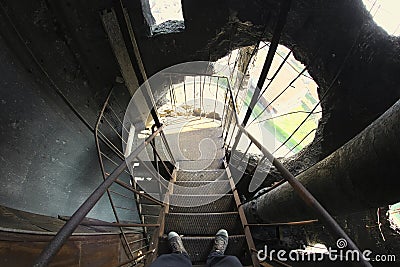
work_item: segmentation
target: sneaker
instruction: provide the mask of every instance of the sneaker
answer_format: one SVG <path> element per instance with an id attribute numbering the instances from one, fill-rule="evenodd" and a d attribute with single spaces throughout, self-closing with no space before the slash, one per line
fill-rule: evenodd
<path id="1" fill-rule="evenodd" d="M 175 232 L 171 231 L 168 235 L 168 237 L 169 245 L 172 251 L 172 253 L 186 253 L 187 255 L 187 252 L 183 245 L 183 243 L 181 237 Z"/>
<path id="2" fill-rule="evenodd" d="M 224 229 L 220 229 L 216 234 L 214 241 L 213 251 L 219 252 L 220 254 L 224 254 L 228 244 L 228 232 Z"/>

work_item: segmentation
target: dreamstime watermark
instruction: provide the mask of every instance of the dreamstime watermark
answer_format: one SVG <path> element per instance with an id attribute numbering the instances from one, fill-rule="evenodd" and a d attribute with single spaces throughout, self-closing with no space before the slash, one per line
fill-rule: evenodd
<path id="1" fill-rule="evenodd" d="M 367 249 L 362 251 L 347 249 L 347 241 L 343 238 L 339 238 L 336 243 L 337 248 L 328 247 L 322 251 L 317 253 L 308 251 L 306 249 L 302 250 L 293 250 L 289 251 L 283 250 L 275 250 L 273 249 L 269 250 L 267 245 L 264 246 L 264 249 L 258 251 L 257 256 L 260 261 L 264 261 L 268 259 L 276 259 L 283 262 L 289 261 L 298 262 L 316 262 L 325 260 L 334 261 L 353 262 L 357 262 L 362 260 L 374 262 L 396 262 L 396 255 L 389 254 L 389 255 L 382 254 L 378 254 L 374 255 L 372 251 Z"/>
<path id="2" fill-rule="evenodd" d="M 210 167 L 216 159 L 220 159 L 224 156 L 222 147 L 235 144 L 237 133 L 234 126 L 236 118 L 234 115 L 233 98 L 245 100 L 248 90 L 254 91 L 259 90 L 254 84 L 249 82 L 247 87 L 239 84 L 243 81 L 243 74 L 239 72 L 232 74 L 228 68 L 211 62 L 200 61 L 183 63 L 162 70 L 151 77 L 135 91 L 125 112 L 122 135 L 122 146 L 127 166 L 136 184 L 145 192 L 152 197 L 160 201 L 167 201 L 171 206 L 190 207 L 205 205 L 217 200 L 231 190 L 230 184 L 226 182 L 226 173 L 222 171 L 212 171 L 218 167 Z M 255 146 L 249 147 L 250 141 L 244 134 L 236 144 L 236 149 L 231 149 L 229 165 L 232 173 L 232 180 L 237 184 L 245 174 L 249 161 L 256 165 L 255 170 L 249 185 L 249 192 L 254 191 L 261 186 L 269 171 L 273 160 L 262 156 L 262 151 L 252 152 Z M 168 179 L 168 175 L 159 176 L 160 158 L 164 161 L 173 161 L 171 155 L 177 159 L 181 177 L 186 175 L 186 180 L 204 181 L 200 183 L 174 183 L 173 190 L 177 195 L 188 196 L 208 195 L 208 197 L 189 198 L 179 197 L 164 198 L 165 194 L 172 188 Z M 153 149 L 149 146 L 141 152 L 137 158 L 130 157 L 131 153 L 145 142 L 145 138 L 156 129 L 152 113 L 155 109 L 158 113 L 160 122 L 164 124 L 164 138 L 155 138 L 155 143 Z M 261 143 L 271 150 L 275 148 L 275 135 L 274 128 L 267 131 L 259 125 L 257 121 L 265 118 L 259 117 L 252 128 L 252 132 Z M 196 161 L 196 169 L 190 168 L 186 170 L 182 163 Z M 260 161 L 245 154 L 258 153 Z M 216 128 L 215 132 L 207 132 L 205 125 Z M 206 134 L 198 134 L 197 129 L 204 129 Z M 159 164 L 152 164 L 156 155 Z M 268 111 L 264 113 L 268 118 L 272 115 Z M 166 147 L 167 140 L 170 152 Z M 153 150 L 157 149 L 157 156 Z"/>

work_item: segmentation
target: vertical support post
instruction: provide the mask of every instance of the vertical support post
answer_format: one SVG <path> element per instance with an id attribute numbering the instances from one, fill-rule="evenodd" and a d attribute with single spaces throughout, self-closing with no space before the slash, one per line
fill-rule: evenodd
<path id="1" fill-rule="evenodd" d="M 227 129 L 225 135 L 224 141 L 224 145 L 226 145 L 226 141 L 229 134 L 229 132 L 231 128 L 232 121 L 234 114 L 234 112 L 231 107 L 229 110 L 229 117 L 227 121 Z"/>
<path id="2" fill-rule="evenodd" d="M 202 105 L 202 78 L 203 77 L 199 76 L 199 95 L 200 93 L 199 98 L 199 116 L 201 119 Z"/>
<path id="3" fill-rule="evenodd" d="M 167 150 L 168 156 L 169 154 L 170 159 L 174 166 L 176 163 L 176 162 L 174 158 L 171 150 L 168 144 L 167 140 L 165 136 L 164 131 L 161 131 L 160 135 L 165 146 Z"/>
<path id="4" fill-rule="evenodd" d="M 194 101 L 193 108 L 193 112 L 195 111 L 196 107 L 196 76 L 193 76 L 193 97 Z"/>
<path id="5" fill-rule="evenodd" d="M 204 95 L 206 80 L 206 75 L 202 76 L 204 77 L 203 79 L 202 94 L 202 107 L 204 115 L 205 118 L 206 116 L 206 110 L 204 104 Z"/>
<path id="6" fill-rule="evenodd" d="M 154 167 L 155 167 L 158 173 L 159 173 L 159 167 L 157 155 L 155 137 L 151 142 L 151 144 L 153 152 Z M 153 134 L 154 134 L 156 125 L 155 124 L 151 127 L 152 133 Z"/>
<path id="7" fill-rule="evenodd" d="M 225 121 L 224 116 L 226 109 L 226 102 L 228 94 L 228 88 L 226 88 L 225 96 L 224 101 L 224 105 L 223 112 L 221 118 L 221 127 L 222 127 Z"/>
<path id="8" fill-rule="evenodd" d="M 213 121 L 215 121 L 216 113 L 217 100 L 218 96 L 219 82 L 219 77 L 217 77 L 217 83 L 216 92 L 215 99 L 214 110 L 213 117 Z"/>
<path id="9" fill-rule="evenodd" d="M 186 75 L 184 78 L 183 84 L 184 96 L 185 106 L 186 116 L 187 114 L 187 107 L 188 109 L 187 102 L 186 87 Z"/>
<path id="10" fill-rule="evenodd" d="M 224 134 L 226 130 L 229 125 L 228 120 L 230 117 L 231 113 L 231 109 L 229 108 L 229 101 L 228 104 L 226 104 L 228 107 L 226 107 L 225 118 L 223 118 L 222 133 L 222 137 L 224 137 Z"/>
<path id="11" fill-rule="evenodd" d="M 235 119 L 233 130 L 232 128 L 232 133 L 228 143 L 227 144 L 227 148 L 229 149 L 231 142 L 232 142 L 235 131 L 236 128 L 239 122 L 236 120 Z"/>
<path id="12" fill-rule="evenodd" d="M 171 84 L 169 86 L 169 91 L 168 89 L 170 98 L 171 110 L 175 109 L 174 108 L 173 97 L 172 93 Z"/>

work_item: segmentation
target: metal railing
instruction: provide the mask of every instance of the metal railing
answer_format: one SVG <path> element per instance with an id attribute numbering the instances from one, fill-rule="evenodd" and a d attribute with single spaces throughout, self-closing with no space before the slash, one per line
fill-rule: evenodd
<path id="1" fill-rule="evenodd" d="M 136 232 L 138 227 L 142 228 L 140 232 L 145 236 L 144 241 L 147 244 L 141 248 L 140 255 L 143 249 L 148 250 L 149 248 L 148 228 L 158 227 L 160 224 L 148 223 L 144 220 L 146 215 L 142 210 L 141 197 L 150 200 L 154 205 L 163 206 L 162 202 L 150 197 L 142 191 L 141 185 L 135 180 L 135 167 L 132 167 L 129 173 L 126 169 L 115 183 L 115 189 L 107 189 L 107 194 L 116 222 L 112 224 L 106 223 L 97 223 L 96 226 L 109 226 L 119 227 L 126 254 L 130 261 L 136 263 L 148 256 L 139 257 L 133 252 L 126 237 L 125 231 L 126 227 L 135 227 Z M 113 90 L 111 90 L 100 112 L 95 129 L 95 135 L 96 145 L 102 174 L 104 181 L 108 174 L 118 165 L 118 161 L 125 161 L 122 151 L 114 144 L 110 140 L 113 138 L 107 138 L 107 133 L 99 126 L 103 125 L 116 137 L 120 144 L 124 143 L 127 147 L 127 143 L 122 137 L 122 132 L 129 134 L 129 131 L 123 123 L 120 113 L 124 111 L 118 104 L 115 98 L 117 108 L 112 105 L 111 98 L 113 95 Z M 161 161 L 165 169 L 169 173 L 168 168 L 161 159 L 155 145 L 156 138 L 153 138 L 149 144 L 152 146 L 154 157 L 153 163 L 156 171 L 160 174 L 159 161 Z M 136 164 L 144 168 L 150 176 L 158 178 L 152 169 L 137 156 Z M 116 206 L 114 199 L 121 199 L 121 197 L 125 199 Z M 106 140 L 105 145 L 101 146 L 99 136 Z M 162 141 L 167 142 L 162 130 L 160 134 Z M 106 169 L 104 160 L 112 166 L 109 166 L 110 171 Z M 171 158 L 170 162 L 174 162 L 171 152 L 167 149 Z M 154 124 L 152 130 L 152 134 L 157 130 Z M 159 192 L 162 193 L 161 183 L 159 183 Z M 131 217 L 137 215 L 136 221 Z M 121 126 L 120 130 L 115 126 Z M 165 148 L 169 148 L 166 142 Z M 108 153 L 103 149 L 108 149 Z M 118 215 L 122 212 L 122 216 Z M 132 232 L 130 228 L 127 229 Z"/>
<path id="2" fill-rule="evenodd" d="M 137 162 L 147 170 L 156 179 L 160 178 L 160 173 L 156 173 L 143 162 L 138 156 L 148 145 L 152 146 L 154 154 L 154 163 L 157 167 L 161 161 L 166 171 L 168 168 L 157 151 L 155 144 L 156 136 L 160 136 L 171 157 L 172 155 L 163 131 L 164 125 L 152 127 L 152 133 L 135 149 L 126 157 L 112 139 L 107 137 L 107 129 L 100 129 L 102 124 L 107 125 L 108 129 L 123 142 L 122 135 L 113 125 L 112 120 L 118 120 L 124 128 L 124 126 L 113 108 L 109 103 L 112 92 L 111 90 L 102 108 L 96 123 L 95 132 L 95 138 L 101 172 L 103 177 L 103 181 L 82 204 L 70 218 L 65 218 L 66 222 L 49 243 L 43 250 L 35 262 L 33 266 L 47 266 L 79 225 L 84 225 L 108 227 L 114 227 L 119 229 L 128 260 L 118 266 L 122 266 L 131 263 L 135 264 L 144 259 L 150 254 L 155 252 L 148 249 L 149 243 L 146 237 L 141 240 L 147 243 L 141 250 L 148 250 L 143 253 L 138 251 L 132 251 L 126 236 L 128 230 L 130 234 L 134 230 L 145 235 L 148 227 L 160 229 L 160 224 L 148 223 L 144 223 L 138 207 L 115 205 L 114 197 L 117 196 L 126 198 L 129 205 L 138 205 L 137 198 L 128 196 L 127 193 L 122 193 L 121 189 L 131 193 L 135 196 L 144 198 L 157 205 L 163 207 L 164 204 L 150 195 L 140 190 L 133 176 L 127 170 L 127 162 Z M 84 220 L 87 215 L 99 201 L 104 194 L 107 194 L 116 222 L 114 223 L 98 221 L 90 221 Z M 128 221 L 127 219 L 122 220 L 119 210 L 127 210 L 131 213 L 137 212 L 141 222 Z M 105 165 L 111 165 L 117 166 L 110 168 L 113 171 L 108 171 Z M 110 111 L 108 115 L 104 114 L 106 110 Z M 114 114 L 114 118 L 110 118 L 110 114 Z M 115 189 L 110 189 L 111 186 L 115 186 Z M 172 174 L 168 172 L 171 180 Z M 109 149 L 109 153 L 103 150 Z M 172 157 L 171 162 L 175 163 Z M 116 163 L 118 159 L 121 163 Z"/>
<path id="3" fill-rule="evenodd" d="M 148 227 L 156 227 L 152 237 L 159 237 L 163 230 L 163 213 L 161 208 L 160 217 L 157 223 L 145 223 L 139 202 L 139 197 L 145 198 L 157 205 L 164 207 L 162 202 L 143 192 L 132 174 L 128 172 L 126 163 L 135 161 L 146 169 L 155 180 L 159 181 L 161 167 L 165 171 L 165 175 L 173 182 L 173 173 L 167 165 L 157 149 L 156 136 L 159 136 L 166 149 L 170 162 L 175 166 L 175 161 L 163 131 L 164 125 L 151 127 L 151 134 L 135 149 L 126 158 L 119 148 L 101 127 L 106 124 L 110 133 L 124 143 L 120 130 L 128 132 L 110 101 L 113 91 L 111 90 L 102 108 L 95 126 L 95 139 L 103 181 L 69 219 L 39 256 L 34 266 L 46 266 L 53 258 L 71 235 L 80 224 L 88 224 L 88 222 L 82 222 L 87 215 L 104 194 L 107 194 L 116 223 L 102 222 L 91 222 L 90 226 L 118 227 L 129 259 L 118 266 L 137 262 L 151 256 L 157 251 L 153 244 L 145 237 L 146 245 L 143 249 L 148 249 L 145 253 L 139 256 L 131 250 L 126 235 L 126 227 L 140 228 L 140 232 L 146 237 Z M 230 82 L 237 79 L 214 75 L 186 73 L 180 75 L 193 77 L 193 84 L 189 85 L 184 79 L 183 86 L 185 107 L 187 105 L 190 88 L 193 88 L 193 111 L 196 111 L 196 90 L 201 94 L 198 100 L 199 116 L 206 112 L 204 105 L 204 89 L 207 84 L 210 91 L 214 85 L 216 90 L 214 102 L 211 106 L 212 120 L 216 120 L 218 97 L 223 95 L 223 106 L 220 118 L 221 122 L 223 143 L 226 150 L 236 151 L 239 143 L 244 137 L 250 142 L 239 160 L 240 163 L 249 151 L 250 147 L 256 147 L 263 157 L 259 162 L 268 161 L 280 171 L 284 179 L 278 186 L 287 181 L 306 204 L 317 213 L 320 221 L 325 222 L 328 227 L 334 234 L 346 239 L 349 249 L 359 250 L 353 242 L 332 217 L 313 196 L 268 150 L 261 142 L 245 129 L 239 117 L 238 107 L 242 105 L 248 92 L 242 84 L 243 79 L 238 83 L 234 83 L 234 89 L 231 88 Z M 138 155 L 150 144 L 153 155 L 152 163 L 154 168 L 149 168 Z M 137 211 L 140 222 L 127 221 L 120 216 L 119 210 Z M 121 196 L 131 200 L 126 203 L 137 205 L 136 209 L 115 205 L 114 196 Z M 177 109 L 177 95 L 171 82 L 169 94 L 172 108 Z M 118 188 L 122 188 L 132 193 L 134 198 L 115 189 L 110 189 L 113 184 Z M 246 231 L 250 231 L 250 227 L 267 225 L 246 223 L 244 226 Z M 113 119 L 122 125 L 122 129 L 116 129 Z M 106 164 L 116 165 L 111 171 L 107 170 Z M 229 164 L 234 164 L 236 159 L 231 157 Z M 302 224 L 302 222 L 297 223 L 287 222 L 279 224 Z M 159 182 L 161 198 L 163 187 Z M 371 266 L 368 262 L 363 261 L 364 266 Z M 237 97 L 241 91 L 244 97 Z M 123 181 L 122 174 L 129 181 Z M 105 146 L 109 153 L 104 151 Z M 175 75 L 173 72 L 167 75 Z M 106 110 L 110 112 L 106 115 Z"/>
<path id="4" fill-rule="evenodd" d="M 317 215 L 320 221 L 324 223 L 333 235 L 343 238 L 347 241 L 347 249 L 356 250 L 361 254 L 360 250 L 347 234 L 327 211 L 318 201 L 290 172 L 278 159 L 273 156 L 263 144 L 243 127 L 238 115 L 237 106 L 233 92 L 228 83 L 227 94 L 227 99 L 225 109 L 225 116 L 223 120 L 230 123 L 222 123 L 223 129 L 222 135 L 227 149 L 231 148 L 231 156 L 237 149 L 238 145 L 242 138 L 248 138 L 249 144 L 239 161 L 242 161 L 251 146 L 255 146 L 263 156 L 259 163 L 265 160 L 269 161 L 281 174 L 285 182 L 288 182 L 299 196 Z M 361 256 L 360 263 L 364 266 L 371 266 L 371 264 L 363 258 Z M 233 165 L 235 160 L 231 157 L 229 163 Z M 255 226 L 249 223 L 248 227 Z M 234 143 L 230 146 L 233 139 Z"/>

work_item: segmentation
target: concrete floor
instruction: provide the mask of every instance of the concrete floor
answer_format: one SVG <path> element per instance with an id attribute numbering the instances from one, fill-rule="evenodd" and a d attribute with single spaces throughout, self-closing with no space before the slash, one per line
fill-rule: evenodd
<path id="1" fill-rule="evenodd" d="M 219 160 L 224 157 L 223 140 L 221 136 L 222 129 L 220 126 L 220 121 L 207 118 L 202 118 L 191 116 L 183 116 L 175 118 L 167 117 L 163 118 L 166 126 L 164 132 L 169 145 L 176 161 L 208 161 Z M 164 160 L 168 160 L 167 153 L 160 137 L 157 137 L 156 143 L 157 149 Z M 141 153 L 140 157 L 143 159 L 152 159 L 153 155 L 151 146 L 148 146 L 146 152 Z"/>

